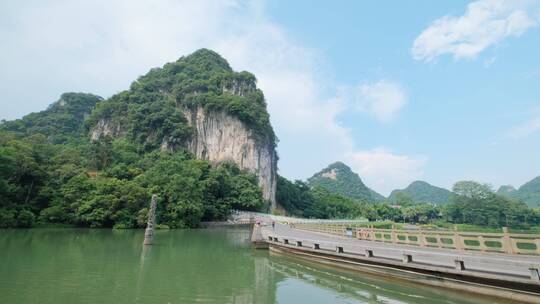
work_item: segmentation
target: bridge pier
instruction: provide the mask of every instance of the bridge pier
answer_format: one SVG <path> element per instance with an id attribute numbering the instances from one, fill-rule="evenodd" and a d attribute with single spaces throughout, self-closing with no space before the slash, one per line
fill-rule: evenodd
<path id="1" fill-rule="evenodd" d="M 254 224 L 251 239 L 252 244 L 254 245 L 255 249 L 268 249 L 268 242 L 266 242 L 263 235 L 261 230 L 261 226 L 258 224 Z M 269 241 L 272 241 L 272 237 L 270 235 L 269 237 Z"/>
<path id="2" fill-rule="evenodd" d="M 540 281 L 540 265 L 531 265 L 529 268 L 530 272 L 531 280 Z"/>
<path id="3" fill-rule="evenodd" d="M 413 259 L 412 260 L 412 255 L 407 253 L 402 253 L 402 259 L 403 263 L 412 263 Z"/>
<path id="4" fill-rule="evenodd" d="M 462 271 L 466 269 L 465 268 L 464 261 L 463 260 L 458 258 L 459 259 L 455 259 L 455 269 L 458 270 Z"/>
<path id="5" fill-rule="evenodd" d="M 368 249 L 366 249 L 365 252 L 365 257 L 369 258 L 373 257 L 373 251 Z"/>

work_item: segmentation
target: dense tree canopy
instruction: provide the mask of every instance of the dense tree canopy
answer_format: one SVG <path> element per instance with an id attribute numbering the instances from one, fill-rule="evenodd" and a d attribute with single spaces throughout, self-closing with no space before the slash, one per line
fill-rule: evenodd
<path id="1" fill-rule="evenodd" d="M 508 185 L 503 185 L 498 189 L 497 193 L 513 199 L 516 199 L 522 201 L 532 207 L 536 208 L 540 208 L 540 175 L 527 182 L 517 189 L 512 186 Z"/>
<path id="2" fill-rule="evenodd" d="M 203 220 L 219 220 L 227 217 L 231 209 L 260 210 L 267 206 L 254 175 L 240 170 L 231 163 L 213 164 L 196 158 L 184 150 L 195 131 L 187 121 L 184 111 L 197 108 L 223 111 L 241 120 L 257 139 L 274 147 L 276 140 L 269 119 L 263 94 L 256 86 L 256 78 L 248 72 L 234 72 L 223 58 L 210 50 L 202 49 L 177 61 L 152 70 L 131 84 L 130 89 L 119 93 L 106 100 L 92 94 L 78 93 L 66 93 L 45 111 L 33 113 L 14 121 L 1 121 L 0 126 L 0 227 L 27 227 L 39 223 L 57 223 L 96 227 L 132 228 L 144 225 L 150 194 L 159 194 L 158 222 L 173 227 L 195 227 Z"/>
<path id="3" fill-rule="evenodd" d="M 525 228 L 540 223 L 539 213 L 527 207 L 527 205 L 519 201 L 511 199 L 493 192 L 489 186 L 472 181 L 461 181 L 454 185 L 450 203 L 445 209 L 444 213 L 447 220 L 454 223 L 463 223 L 483 226 L 498 227 L 504 226 Z"/>
<path id="4" fill-rule="evenodd" d="M 278 181 L 277 200 L 287 211 L 294 215 L 315 218 L 333 218 L 344 219 L 365 218 L 371 221 L 390 221 L 417 224 L 445 223 L 456 224 L 468 224 L 495 228 L 505 226 L 517 228 L 527 228 L 540 224 L 540 210 L 529 209 L 524 203 L 495 194 L 489 186 L 470 181 L 464 181 L 456 183 L 451 194 L 449 203 L 441 206 L 434 204 L 415 201 L 408 193 L 404 192 L 395 193 L 394 204 L 384 202 L 380 203 L 371 203 L 346 197 L 321 187 L 311 188 L 301 181 L 290 182 L 281 176 Z"/>
<path id="5" fill-rule="evenodd" d="M 281 176 L 278 175 L 276 197 L 276 201 L 290 214 L 298 216 L 305 216 L 305 212 L 314 204 L 314 198 L 310 191 L 310 187 L 305 183 L 301 181 L 296 181 L 292 182 Z"/>
<path id="6" fill-rule="evenodd" d="M 276 200 L 281 205 L 290 213 L 294 215 L 311 218 L 332 219 L 350 219 L 365 218 L 373 221 L 378 220 L 387 220 L 402 221 L 404 218 L 401 210 L 386 203 L 373 203 L 361 200 L 353 199 L 343 195 L 330 191 L 323 187 L 310 187 L 303 182 L 299 181 L 291 182 L 282 177 L 279 177 L 277 187 Z M 433 212 L 429 215 L 422 217 L 419 215 L 414 217 L 413 220 L 422 220 L 433 217 Z"/>
<path id="7" fill-rule="evenodd" d="M 101 97 L 95 95 L 83 93 L 64 93 L 57 102 L 50 105 L 48 109 L 37 113 L 32 113 L 20 119 L 9 121 L 5 121 L 0 124 L 0 130 L 10 131 L 15 133 L 19 136 L 29 136 L 33 134 L 41 134 L 45 136 L 50 143 L 64 143 L 75 136 L 81 135 L 84 131 L 82 126 L 85 119 L 102 99 Z"/>
<path id="8" fill-rule="evenodd" d="M 269 119 L 263 94 L 256 86 L 256 78 L 248 72 L 234 72 L 225 60 L 216 53 L 204 49 L 159 68 L 153 69 L 133 83 L 130 88 L 106 100 L 92 94 L 78 93 L 65 93 L 45 111 L 30 114 L 18 120 L 0 122 L 0 227 L 30 227 L 38 223 L 55 223 L 94 227 L 134 228 L 144 226 L 150 194 L 159 195 L 158 222 L 173 227 L 196 227 L 200 221 L 224 219 L 232 209 L 265 210 L 266 205 L 254 175 L 240 170 L 232 163 L 213 164 L 197 159 L 183 149 L 195 131 L 188 123 L 183 111 L 198 108 L 223 111 L 239 119 L 252 130 L 255 138 L 273 146 L 276 141 Z M 504 196 L 494 193 L 489 186 L 470 181 L 456 182 L 452 194 L 423 182 L 412 183 L 406 190 L 395 192 L 389 204 L 383 197 L 364 185 L 359 176 L 343 163 L 337 162 L 316 174 L 306 183 L 299 181 L 292 182 L 278 176 L 276 201 L 291 215 L 315 218 L 361 218 L 425 224 L 441 219 L 447 222 L 497 227 L 504 226 L 526 228 L 540 223 L 540 212 L 527 207 L 521 199 L 532 205 L 538 197 L 540 178 L 535 179 L 516 190 L 506 191 Z M 104 132 L 91 140 L 91 131 L 107 123 L 112 132 Z M 445 207 L 434 205 L 447 200 Z"/>
<path id="9" fill-rule="evenodd" d="M 399 195 L 405 194 L 410 197 L 413 201 L 418 202 L 426 203 L 443 204 L 448 202 L 451 192 L 446 189 L 434 186 L 426 182 L 422 181 L 415 181 L 405 188 L 406 189 L 392 191 L 392 192 L 388 198 L 389 201 L 397 203 Z"/>
<path id="10" fill-rule="evenodd" d="M 359 176 L 351 170 L 351 168 L 341 162 L 335 162 L 319 172 L 314 174 L 311 178 L 308 179 L 308 184 L 312 187 L 321 187 L 329 191 L 352 199 L 373 202 L 383 201 L 385 198 L 381 195 L 370 189 L 364 184 Z"/>
<path id="11" fill-rule="evenodd" d="M 173 227 L 196 227 L 201 220 L 215 220 L 224 219 L 232 209 L 259 210 L 265 205 L 255 175 L 240 170 L 233 164 L 226 163 L 214 168 L 206 161 L 196 159 L 187 152 L 168 153 L 164 152 L 139 153 L 137 146 L 124 139 L 104 138 L 93 143 L 56 145 L 47 142 L 46 137 L 38 134 L 18 139 L 14 133 L 0 131 L 0 227 L 28 227 L 37 222 L 74 224 L 79 226 L 132 228 L 144 225 L 148 202 L 152 193 L 159 194 L 158 222 Z"/>
<path id="12" fill-rule="evenodd" d="M 130 89 L 122 92 L 99 104 L 87 121 L 87 126 L 93 126 L 105 120 L 117 127 L 120 132 L 144 147 L 148 151 L 158 148 L 165 140 L 172 148 L 179 148 L 195 131 L 189 126 L 181 108 L 190 109 L 201 107 L 207 110 L 222 110 L 239 119 L 260 139 L 275 146 L 276 138 L 271 126 L 264 96 L 261 90 L 257 89 L 255 76 L 247 72 L 234 72 L 220 55 L 207 49 L 201 49 L 175 62 L 165 64 L 162 68 L 154 68 L 131 84 Z"/>

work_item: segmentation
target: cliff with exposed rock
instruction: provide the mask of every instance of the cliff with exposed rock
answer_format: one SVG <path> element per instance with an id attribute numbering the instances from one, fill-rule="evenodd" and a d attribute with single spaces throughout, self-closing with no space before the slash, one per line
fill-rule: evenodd
<path id="1" fill-rule="evenodd" d="M 256 174 L 265 200 L 271 201 L 271 209 L 275 208 L 276 175 L 277 167 L 276 139 L 270 123 L 263 94 L 256 86 L 256 78 L 248 72 L 234 72 L 223 58 L 214 52 L 202 49 L 175 62 L 166 64 L 163 68 L 155 68 L 132 84 L 130 90 L 122 92 L 101 103 L 88 122 L 90 126 L 89 134 L 92 140 L 97 140 L 105 136 L 116 137 L 125 136 L 149 150 L 164 150 L 173 151 L 183 149 L 189 150 L 198 158 L 217 164 L 224 162 L 234 162 L 239 168 Z"/>

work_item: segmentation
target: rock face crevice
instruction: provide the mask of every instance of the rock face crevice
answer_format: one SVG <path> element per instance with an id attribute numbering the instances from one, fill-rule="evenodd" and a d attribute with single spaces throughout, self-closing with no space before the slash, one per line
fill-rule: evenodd
<path id="1" fill-rule="evenodd" d="M 98 122 L 90 131 L 90 137 L 92 141 L 98 140 L 102 137 L 109 136 L 113 138 L 121 137 L 125 135 L 119 123 L 114 122 L 109 119 L 102 118 Z"/>
<path id="2" fill-rule="evenodd" d="M 233 117 L 222 111 L 205 111 L 201 106 L 194 109 L 184 109 L 183 112 L 190 125 L 196 129 L 196 133 L 187 145 L 188 150 L 195 154 L 197 158 L 204 159 L 216 164 L 228 161 L 234 162 L 240 169 L 249 171 L 256 174 L 258 177 L 259 184 L 262 189 L 263 197 L 271 203 L 271 209 L 275 209 L 275 197 L 277 177 L 276 178 L 277 160 L 277 155 L 271 141 L 257 138 L 250 129 L 245 126 L 239 119 Z"/>

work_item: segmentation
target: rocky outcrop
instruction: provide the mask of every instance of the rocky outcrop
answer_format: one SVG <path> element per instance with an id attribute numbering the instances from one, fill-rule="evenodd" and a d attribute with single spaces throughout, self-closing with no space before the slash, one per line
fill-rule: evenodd
<path id="1" fill-rule="evenodd" d="M 227 86 L 223 86 L 221 89 L 223 93 L 227 93 L 240 96 L 244 96 L 248 93 L 252 92 L 256 90 L 256 88 L 254 84 L 235 80 L 231 84 Z"/>
<path id="2" fill-rule="evenodd" d="M 99 139 L 103 137 L 109 136 L 113 138 L 119 137 L 125 135 L 121 128 L 120 124 L 113 121 L 109 119 L 100 119 L 96 125 L 92 129 L 90 133 L 91 140 L 94 141 Z"/>
<path id="3" fill-rule="evenodd" d="M 146 150 L 160 149 L 164 151 L 175 151 L 188 148 L 197 158 L 207 160 L 215 164 L 229 161 L 235 163 L 239 168 L 255 173 L 258 177 L 264 198 L 272 203 L 271 208 L 275 209 L 275 204 L 277 155 L 275 151 L 275 135 L 270 122 L 263 93 L 257 88 L 255 76 L 248 72 L 234 72 L 225 59 L 213 51 L 202 49 L 190 55 L 151 71 L 134 82 L 128 91 L 115 95 L 104 103 L 109 103 L 105 109 L 90 118 L 93 124 L 89 134 L 93 141 L 105 136 L 116 138 L 126 136 L 144 146 Z M 179 109 L 185 117 L 186 121 L 180 116 Z"/>
<path id="4" fill-rule="evenodd" d="M 183 109 L 184 114 L 188 122 L 196 131 L 191 140 L 186 144 L 173 143 L 167 138 L 163 138 L 161 145 L 161 150 L 176 150 L 180 148 L 186 148 L 194 154 L 197 158 L 207 160 L 215 164 L 230 161 L 235 163 L 240 169 L 249 171 L 257 175 L 264 199 L 270 201 L 272 210 L 275 210 L 275 197 L 277 178 L 276 174 L 277 168 L 277 155 L 270 139 L 265 140 L 258 137 L 238 119 L 222 111 L 205 111 L 201 106 L 193 110 Z M 109 136 L 113 138 L 124 136 L 125 132 L 119 123 L 102 117 L 90 131 L 91 140 L 97 140 L 102 137 Z M 243 91 L 237 87 L 232 89 L 239 93 Z"/>
<path id="5" fill-rule="evenodd" d="M 188 144 L 188 149 L 195 154 L 197 158 L 204 159 L 216 164 L 227 161 L 231 161 L 237 164 L 240 168 L 257 174 L 263 193 L 263 197 L 271 202 L 271 208 L 274 209 L 275 205 L 277 155 L 271 141 L 256 138 L 252 131 L 245 126 L 239 119 L 233 117 L 222 111 L 205 111 L 203 108 L 199 107 L 193 110 L 185 109 L 184 113 L 190 125 L 196 129 L 196 133 Z"/>

